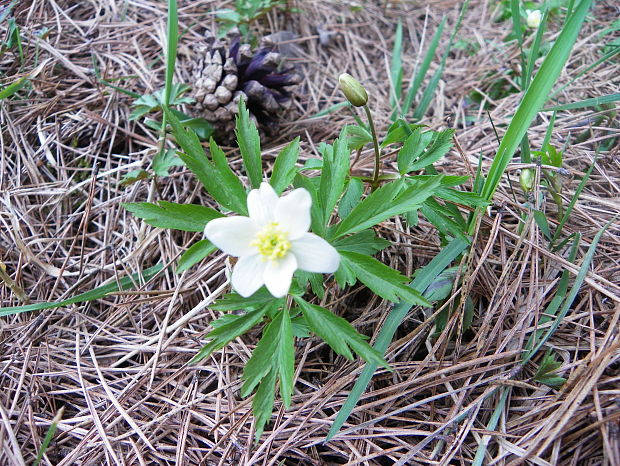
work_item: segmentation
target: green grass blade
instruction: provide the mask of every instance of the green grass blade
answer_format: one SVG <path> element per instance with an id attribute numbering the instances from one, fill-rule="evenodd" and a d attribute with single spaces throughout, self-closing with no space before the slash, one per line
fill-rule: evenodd
<path id="1" fill-rule="evenodd" d="M 553 249 L 555 243 L 559 237 L 562 231 L 563 227 L 569 219 L 573 209 L 593 170 L 595 166 L 598 156 L 598 152 L 591 166 L 589 167 L 571 199 L 561 220 L 557 227 L 555 232 L 550 242 L 550 249 Z"/>
<path id="2" fill-rule="evenodd" d="M 556 95 L 579 79 L 582 76 L 602 63 L 620 53 L 620 47 L 612 47 L 611 50 L 604 55 L 598 60 L 591 65 L 585 68 L 577 74 L 569 81 L 553 92 L 550 97 L 551 98 L 555 97 Z"/>
<path id="3" fill-rule="evenodd" d="M 25 76 L 18 79 L 12 83 L 0 89 L 0 101 L 11 97 L 20 90 L 28 83 L 27 78 L 29 77 Z"/>
<path id="4" fill-rule="evenodd" d="M 174 73 L 178 40 L 178 25 L 177 0 L 168 0 L 168 7 L 167 34 L 166 66 L 165 81 L 164 101 L 167 106 L 170 102 L 170 98 Z"/>
<path id="5" fill-rule="evenodd" d="M 620 93 L 615 93 L 609 95 L 586 99 L 576 102 L 549 107 L 544 108 L 540 111 L 551 111 L 570 110 L 591 107 L 603 104 L 615 102 L 620 100 Z"/>
<path id="6" fill-rule="evenodd" d="M 345 102 L 340 102 L 331 106 L 326 109 L 320 111 L 313 115 L 309 117 L 308 116 L 308 120 L 319 118 L 320 118 L 336 111 L 342 108 L 350 105 L 348 101 L 343 101 Z"/>
<path id="7" fill-rule="evenodd" d="M 57 429 L 58 421 L 59 423 L 62 418 L 64 411 L 64 406 L 59 409 L 59 410 L 49 427 L 39 450 L 36 458 L 32 466 L 38 466 L 44 455 Z"/>
<path id="8" fill-rule="evenodd" d="M 447 18 L 444 16 L 437 29 L 434 35 L 430 45 L 418 70 L 412 80 L 409 87 L 402 106 L 401 115 L 406 116 L 410 110 L 413 102 L 424 79 L 437 50 L 442 33 L 446 23 Z"/>
<path id="9" fill-rule="evenodd" d="M 423 268 L 409 286 L 422 293 L 469 245 L 467 241 L 457 238 L 449 243 L 438 255 L 434 257 L 428 265 Z M 378 366 L 374 364 L 366 364 L 344 404 L 337 415 L 325 440 L 328 441 L 335 436 L 349 416 L 364 392 Z M 406 316 L 412 306 L 406 303 L 401 303 L 394 306 L 381 330 L 373 347 L 382 354 L 386 351 L 398 327 Z"/>
<path id="10" fill-rule="evenodd" d="M 557 312 L 567 295 L 568 291 L 570 275 L 568 270 L 566 269 L 562 271 L 556 291 L 551 301 L 546 307 L 539 320 L 537 325 L 539 328 L 554 318 L 555 318 Z M 576 258 L 579 246 L 581 235 L 576 234 L 572 246 L 569 253 L 568 262 L 574 263 Z M 525 346 L 526 351 L 530 351 L 537 342 L 538 338 L 542 335 L 544 331 L 542 328 L 533 332 L 530 336 Z"/>
<path id="11" fill-rule="evenodd" d="M 556 112 L 554 111 L 548 125 L 544 140 L 541 149 L 543 151 L 547 151 L 549 142 L 550 142 L 554 127 L 555 126 Z"/>
<path id="12" fill-rule="evenodd" d="M 540 45 L 546 25 L 547 20 L 548 16 L 548 11 L 546 8 L 543 12 L 540 24 L 530 51 L 529 54 L 525 76 L 527 80 L 526 83 L 526 89 L 529 85 L 534 66 L 540 49 Z"/>
<path id="13" fill-rule="evenodd" d="M 595 254 L 599 242 L 603 234 L 612 223 L 616 221 L 617 217 L 609 221 L 595 236 L 585 256 L 571 290 L 563 304 L 563 305 L 554 322 L 534 348 L 533 348 L 523 356 L 522 363 L 525 364 L 536 354 L 555 332 L 568 312 L 580 289 L 585 279 Z"/>
<path id="14" fill-rule="evenodd" d="M 394 44 L 392 52 L 392 56 L 390 68 L 391 87 L 392 91 L 390 94 L 390 105 L 393 111 L 391 118 L 394 122 L 398 114 L 397 108 L 402 94 L 402 80 L 403 76 L 402 57 L 402 45 L 403 33 L 402 22 L 399 20 L 397 24 L 394 40 Z"/>
<path id="15" fill-rule="evenodd" d="M 500 397 L 486 428 L 487 431 L 493 431 L 497 426 L 500 416 L 504 409 L 506 402 L 511 391 L 511 387 L 502 387 Z M 472 466 L 483 466 L 484 457 L 486 452 L 489 436 L 484 436 L 481 443 L 480 443 L 476 452 Z"/>
<path id="16" fill-rule="evenodd" d="M 466 0 L 463 5 L 453 31 L 451 35 L 447 46 L 441 60 L 439 67 L 433 75 L 421 98 L 420 102 L 413 115 L 413 120 L 419 120 L 423 117 L 431 102 L 444 70 L 447 58 L 452 48 L 453 43 L 468 7 L 470 0 Z"/>
<path id="17" fill-rule="evenodd" d="M 524 96 L 501 142 L 482 191 L 482 196 L 488 200 L 492 198 L 504 174 L 505 170 L 531 123 L 536 115 L 548 98 L 549 93 L 553 85 L 559 76 L 569 56 L 591 4 L 592 0 L 582 0 L 576 8 L 560 34 Z"/>
<path id="18" fill-rule="evenodd" d="M 527 89 L 527 84 L 529 81 L 528 75 L 522 72 L 526 69 L 526 59 L 523 44 L 523 34 L 522 30 L 520 8 L 519 9 L 520 0 L 511 0 L 510 4 L 513 29 L 513 32 L 517 40 L 519 48 L 522 75 L 521 76 L 521 90 L 523 91 Z"/>
<path id="19" fill-rule="evenodd" d="M 163 265 L 159 264 L 143 271 L 121 279 L 107 284 L 65 300 L 56 302 L 48 302 L 36 303 L 20 306 L 0 308 L 0 317 L 11 315 L 23 312 L 56 308 L 78 303 L 100 299 L 111 293 L 129 289 L 133 287 L 135 283 L 139 283 L 141 277 L 145 282 L 149 280 L 163 269 Z"/>

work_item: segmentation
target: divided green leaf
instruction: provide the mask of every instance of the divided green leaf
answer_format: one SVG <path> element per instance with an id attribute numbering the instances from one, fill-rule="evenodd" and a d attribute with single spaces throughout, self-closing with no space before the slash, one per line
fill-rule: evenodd
<path id="1" fill-rule="evenodd" d="M 427 180 L 405 188 L 403 180 L 394 181 L 383 186 L 372 193 L 358 204 L 345 219 L 336 226 L 335 237 L 339 237 L 366 229 L 376 225 L 389 218 L 409 211 L 421 204 L 437 190 L 441 183 L 442 175 L 431 177 Z"/>
<path id="2" fill-rule="evenodd" d="M 551 350 L 548 350 L 542 359 L 538 369 L 534 376 L 534 380 L 555 389 L 559 389 L 565 383 L 567 379 L 554 373 L 557 369 L 561 367 L 562 363 L 556 360 Z"/>
<path id="3" fill-rule="evenodd" d="M 206 239 L 203 239 L 194 244 L 186 251 L 183 254 L 180 258 L 177 264 L 176 273 L 179 274 L 187 270 L 205 258 L 210 254 L 217 249 L 211 242 Z"/>
<path id="4" fill-rule="evenodd" d="M 164 201 L 159 201 L 159 204 L 145 202 L 137 203 L 122 203 L 121 205 L 136 216 L 143 219 L 146 223 L 155 227 L 197 232 L 202 232 L 208 222 L 224 215 L 206 206 L 191 204 L 180 204 Z"/>
<path id="5" fill-rule="evenodd" d="M 290 315 L 287 309 L 277 311 L 271 322 L 265 327 L 262 337 L 244 368 L 242 379 L 246 380 L 241 389 L 241 396 L 248 396 L 257 385 L 259 386 L 253 402 L 253 409 L 256 420 L 257 439 L 258 439 L 272 411 L 274 395 L 272 387 L 275 381 L 275 375 L 280 381 L 280 392 L 286 408 L 290 407 L 293 390 L 295 352 L 294 339 Z"/>
<path id="6" fill-rule="evenodd" d="M 323 167 L 320 181 L 318 194 L 319 200 L 322 210 L 322 215 L 323 223 L 326 224 L 343 192 L 346 178 L 349 172 L 349 153 L 346 142 L 345 130 L 344 129 L 339 138 L 334 141 L 333 145 L 321 144 L 319 149 L 323 157 Z"/>
<path id="7" fill-rule="evenodd" d="M 164 110 L 173 130 L 174 135 L 183 152 L 178 154 L 185 164 L 197 177 L 211 196 L 223 207 L 242 215 L 247 215 L 247 196 L 242 183 L 230 168 L 223 152 L 211 138 L 210 143 L 210 150 L 214 161 L 209 160 L 197 136 L 193 131 L 185 129 L 175 115 L 164 107 Z"/>
<path id="8" fill-rule="evenodd" d="M 377 237 L 374 231 L 370 229 L 368 229 L 352 235 L 350 236 L 339 238 L 333 242 L 333 246 L 339 251 L 343 251 L 356 252 L 361 254 L 372 255 L 388 247 L 391 243 L 383 238 Z"/>
<path id="9" fill-rule="evenodd" d="M 385 299 L 392 302 L 399 302 L 401 299 L 407 303 L 412 304 L 431 307 L 429 303 L 419 292 L 404 284 L 409 280 L 404 275 L 373 258 L 369 256 L 355 252 L 341 251 L 341 259 L 360 281 L 376 294 Z"/>
<path id="10" fill-rule="evenodd" d="M 250 180 L 252 188 L 259 188 L 262 180 L 262 160 L 259 133 L 249 114 L 244 99 L 239 100 L 239 109 L 237 117 L 235 133 L 246 172 Z"/>
<path id="11" fill-rule="evenodd" d="M 352 177 L 349 181 L 345 192 L 338 205 L 338 214 L 341 220 L 347 217 L 355 206 L 360 202 L 364 191 L 364 186 L 362 181 L 358 178 Z"/>
<path id="12" fill-rule="evenodd" d="M 169 169 L 174 166 L 179 166 L 183 165 L 183 161 L 176 155 L 176 150 L 172 149 L 167 150 L 158 152 L 153 158 L 152 165 L 153 170 L 156 175 L 162 177 L 169 176 Z"/>
<path id="13" fill-rule="evenodd" d="M 278 195 L 282 193 L 292 182 L 297 172 L 295 165 L 299 156 L 299 137 L 296 138 L 279 152 L 275 160 L 270 180 L 271 185 Z"/>
<path id="14" fill-rule="evenodd" d="M 422 128 L 417 128 L 407 137 L 397 155 L 397 161 L 400 175 L 403 175 L 413 170 L 411 166 L 423 153 L 426 148 L 433 138 L 433 132 L 431 131 L 422 132 Z"/>
<path id="15" fill-rule="evenodd" d="M 261 321 L 269 309 L 267 305 L 244 314 L 239 315 L 227 314 L 211 324 L 214 328 L 205 338 L 211 340 L 205 345 L 200 350 L 189 363 L 196 363 L 206 358 L 216 351 L 222 348 L 236 338 L 242 335 L 252 328 Z"/>
<path id="16" fill-rule="evenodd" d="M 367 337 L 359 334 L 351 324 L 346 320 L 337 316 L 328 310 L 320 306 L 308 303 L 300 297 L 295 297 L 295 300 L 300 307 L 310 330 L 325 341 L 337 354 L 341 355 L 350 360 L 353 360 L 351 349 L 366 361 L 375 364 L 380 365 L 390 370 L 389 366 L 380 353 L 373 348 L 365 341 Z"/>

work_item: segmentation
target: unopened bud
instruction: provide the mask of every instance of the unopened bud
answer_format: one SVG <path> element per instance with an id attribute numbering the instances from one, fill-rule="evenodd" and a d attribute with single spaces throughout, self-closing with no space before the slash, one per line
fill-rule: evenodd
<path id="1" fill-rule="evenodd" d="M 520 185 L 525 193 L 527 193 L 533 190 L 535 179 L 535 172 L 531 169 L 526 168 L 521 171 L 519 181 Z"/>
<path id="2" fill-rule="evenodd" d="M 339 87 L 349 102 L 354 106 L 361 107 L 367 104 L 368 100 L 368 96 L 366 91 L 362 85 L 353 77 L 346 73 L 344 73 L 339 76 Z"/>

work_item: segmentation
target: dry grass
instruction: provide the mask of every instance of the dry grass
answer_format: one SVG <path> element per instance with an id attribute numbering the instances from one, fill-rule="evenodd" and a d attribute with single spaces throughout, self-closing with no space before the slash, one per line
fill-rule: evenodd
<path id="1" fill-rule="evenodd" d="M 47 464 L 315 464 L 470 464 L 480 441 L 490 442 L 486 464 L 620 465 L 620 228 L 612 224 L 599 245 L 584 287 L 549 344 L 563 363 L 558 372 L 569 380 L 559 392 L 532 381 L 536 363 L 515 374 L 521 349 L 552 297 L 562 269 L 575 274 L 592 237 L 620 211 L 620 158 L 617 145 L 602 154 L 565 230 L 583 234 L 577 265 L 567 263 L 567 251 L 552 253 L 534 222 L 518 231 L 524 201 L 517 187 L 516 165 L 508 167 L 516 193 L 506 182 L 496 194 L 496 209 L 482 220 L 463 287 L 476 304 L 473 329 L 461 335 L 457 312 L 439 338 L 430 338 L 433 320 L 414 308 L 386 355 L 395 372 L 379 371 L 342 433 L 326 445 L 322 441 L 363 365 L 337 357 L 314 338 L 301 343 L 296 354 L 298 368 L 292 409 L 285 411 L 280 402 L 260 445 L 254 445 L 249 401 L 238 398 L 239 376 L 258 335 L 252 332 L 198 366 L 186 365 L 218 314 L 208 306 L 226 290 L 224 257 L 218 254 L 180 276 L 167 269 L 136 293 L 119 293 L 100 301 L 3 318 L 0 333 L 0 464 L 31 464 L 54 416 L 64 406 L 64 415 L 46 457 Z M 131 98 L 100 84 L 92 70 L 134 92 L 150 92 L 162 86 L 165 2 L 152 0 L 112 1 L 35 0 L 19 4 L 17 18 L 25 38 L 26 62 L 23 69 L 10 51 L 0 61 L 5 83 L 37 68 L 28 97 L 0 102 L 0 261 L 33 301 L 59 300 L 93 288 L 105 281 L 161 262 L 168 264 L 201 235 L 151 229 L 119 207 L 119 202 L 152 199 L 210 204 L 190 173 L 178 168 L 170 177 L 123 187 L 118 182 L 128 170 L 148 166 L 158 140 L 151 130 L 127 120 Z M 279 137 L 268 142 L 265 154 L 270 158 L 293 134 L 302 134 L 304 158 L 315 156 L 318 142 L 333 139 L 350 116 L 343 111 L 318 120 L 308 117 L 342 99 L 335 89 L 336 76 L 346 69 L 369 88 L 378 125 L 385 130 L 389 114 L 388 60 L 395 20 L 402 17 L 405 25 L 405 78 L 419 56 L 421 32 L 426 29 L 425 44 L 444 13 L 454 22 L 458 7 L 453 1 L 434 1 L 423 7 L 407 2 L 387 2 L 387 7 L 370 5 L 362 12 L 352 12 L 345 2 L 300 1 L 301 14 L 268 16 L 262 26 L 270 30 L 289 29 L 299 34 L 299 64 L 307 73 L 295 108 Z M 465 157 L 453 150 L 440 164 L 447 174 L 468 174 L 482 151 L 486 169 L 498 144 L 484 111 L 464 98 L 475 88 L 485 95 L 490 83 L 516 62 L 516 50 L 501 42 L 509 26 L 490 21 L 492 2 L 473 1 L 460 35 L 481 47 L 473 57 L 459 51 L 451 57 L 428 121 L 432 127 L 455 126 Z M 591 111 L 559 113 L 552 142 L 560 148 L 575 131 L 592 130 L 586 142 L 568 145 L 566 152 L 565 200 L 569 200 L 585 170 L 594 160 L 597 143 L 620 136 L 617 128 L 591 126 Z M 440 251 L 439 241 L 430 225 L 422 221 L 416 229 L 388 221 L 381 233 L 397 244 L 383 253 L 382 260 L 410 274 Z M 347 294 L 328 292 L 333 309 L 353 322 L 360 331 L 375 336 L 391 308 L 360 288 Z M 562 82 L 596 59 L 600 42 L 596 33 L 618 16 L 613 2 L 601 2 L 583 31 Z M 562 91 L 566 102 L 618 92 L 618 61 L 596 69 Z M 184 1 L 179 15 L 186 42 L 196 39 L 213 20 L 209 12 L 221 2 Z M 494 433 L 485 430 L 498 397 L 483 397 L 500 384 L 513 387 Z M 500 132 L 517 105 L 517 94 L 493 102 L 492 118 Z M 542 142 L 548 121 L 541 115 L 529 132 L 534 145 Z M 318 45 L 316 26 L 336 33 L 329 46 Z M 0 300 L 6 306 L 21 304 L 9 288 L 2 286 Z M 368 151 L 356 167 L 361 170 L 371 167 Z M 51 29 L 47 39 L 36 39 L 42 26 Z M 555 222 L 551 201 L 541 206 Z M 465 410 L 471 414 L 459 422 L 451 421 Z"/>

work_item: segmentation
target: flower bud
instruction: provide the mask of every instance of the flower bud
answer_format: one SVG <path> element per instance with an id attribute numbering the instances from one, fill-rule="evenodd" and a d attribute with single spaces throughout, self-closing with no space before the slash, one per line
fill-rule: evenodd
<path id="1" fill-rule="evenodd" d="M 366 91 L 362 85 L 353 77 L 346 73 L 344 73 L 339 76 L 339 87 L 349 102 L 354 106 L 361 107 L 367 104 L 368 100 L 368 96 Z"/>
<path id="2" fill-rule="evenodd" d="M 535 179 L 535 174 L 533 169 L 526 168 L 521 171 L 519 181 L 520 185 L 525 193 L 529 193 L 528 192 L 532 191 L 534 185 Z"/>
<path id="3" fill-rule="evenodd" d="M 539 10 L 526 10 L 527 17 L 526 22 L 528 27 L 534 29 L 538 28 L 541 22 L 541 11 Z"/>

